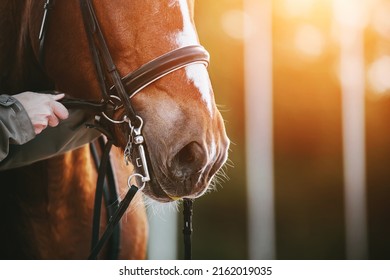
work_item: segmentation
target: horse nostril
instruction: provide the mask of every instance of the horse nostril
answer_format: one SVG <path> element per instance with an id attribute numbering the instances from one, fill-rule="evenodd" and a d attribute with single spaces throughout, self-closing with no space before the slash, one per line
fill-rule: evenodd
<path id="1" fill-rule="evenodd" d="M 187 179 L 202 169 L 205 164 L 207 159 L 204 149 L 196 142 L 191 142 L 185 146 L 176 154 L 172 160 L 171 168 L 174 175 L 177 179 L 183 180 Z"/>

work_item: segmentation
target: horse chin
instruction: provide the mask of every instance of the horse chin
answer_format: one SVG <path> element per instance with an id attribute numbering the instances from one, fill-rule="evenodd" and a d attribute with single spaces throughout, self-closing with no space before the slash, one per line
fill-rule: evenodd
<path id="1" fill-rule="evenodd" d="M 145 183 L 142 182 L 141 178 L 137 177 L 136 178 L 136 185 L 139 186 L 145 185 L 142 188 L 142 190 L 143 194 L 154 200 L 159 202 L 166 203 L 174 201 L 174 199 L 167 194 L 159 182 L 156 178 L 156 173 L 155 175 L 154 169 L 149 168 L 148 172 L 149 170 L 150 181 L 149 181 Z M 135 169 L 136 173 L 142 174 L 142 170 L 141 169 L 136 167 Z M 150 167 L 150 160 L 148 160 Z M 147 154 L 147 158 L 149 158 L 148 156 Z"/>
<path id="2" fill-rule="evenodd" d="M 160 183 L 158 179 L 154 175 L 153 179 L 146 184 L 144 190 L 143 188 L 143 193 L 149 197 L 159 202 L 166 203 L 175 201 L 180 200 L 184 198 L 191 198 L 193 199 L 198 197 L 205 193 L 207 189 L 207 185 L 205 186 L 202 184 L 196 184 L 195 186 L 191 186 L 194 191 L 191 191 L 187 193 L 178 193 L 175 189 L 183 187 L 179 182 L 176 186 L 174 183 L 166 184 Z M 162 180 L 166 182 L 166 178 Z"/>
<path id="3" fill-rule="evenodd" d="M 184 198 L 189 198 L 193 199 L 198 197 L 204 194 L 209 186 L 208 182 L 199 182 L 193 183 L 190 181 L 186 183 L 180 182 L 174 182 L 163 173 L 154 168 L 149 170 L 150 176 L 150 181 L 146 183 L 142 191 L 145 195 L 154 200 L 163 203 L 167 203 L 183 199 Z M 137 184 L 141 184 L 140 180 Z"/>
<path id="4" fill-rule="evenodd" d="M 174 201 L 174 199 L 167 194 L 159 184 L 154 181 L 156 180 L 152 180 L 146 184 L 144 190 L 143 188 L 143 193 L 150 198 L 159 202 L 166 203 Z"/>

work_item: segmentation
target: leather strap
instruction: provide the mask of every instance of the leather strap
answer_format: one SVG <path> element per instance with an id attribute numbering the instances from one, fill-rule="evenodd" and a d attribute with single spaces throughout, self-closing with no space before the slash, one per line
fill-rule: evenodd
<path id="1" fill-rule="evenodd" d="M 107 71 L 112 82 L 117 90 L 117 93 L 123 104 L 126 115 L 134 125 L 137 125 L 139 121 L 132 106 L 121 79 L 119 72 L 118 72 L 110 53 L 106 42 L 97 20 L 93 7 L 93 5 L 90 0 L 80 0 L 80 4 L 84 25 L 95 64 L 95 67 L 99 78 L 102 95 L 107 103 L 110 99 L 105 80 L 103 69 Z"/>
<path id="2" fill-rule="evenodd" d="M 99 239 L 100 223 L 101 206 L 102 204 L 103 190 L 107 168 L 107 165 L 109 161 L 109 154 L 112 146 L 112 142 L 108 141 L 105 147 L 99 167 L 98 172 L 98 176 L 96 189 L 95 193 L 94 208 L 93 218 L 92 231 L 91 248 L 95 247 Z"/>
<path id="3" fill-rule="evenodd" d="M 190 260 L 192 259 L 192 255 L 191 236 L 193 231 L 192 224 L 193 205 L 193 201 L 194 200 L 185 198 L 184 200 L 183 198 L 183 208 L 184 226 L 183 230 L 184 242 L 184 256 L 185 260 Z"/>
<path id="4" fill-rule="evenodd" d="M 100 155 L 103 151 L 107 151 L 111 146 L 105 149 L 106 142 L 105 144 L 103 137 L 101 137 L 91 144 L 90 148 L 97 170 L 101 165 L 103 169 L 106 164 L 105 172 L 107 178 L 103 181 L 103 185 L 97 185 L 95 197 L 95 203 L 101 203 L 100 196 L 102 192 L 106 207 L 107 217 L 107 222 L 113 216 L 119 205 L 114 175 L 110 161 L 107 155 L 101 156 Z M 107 258 L 113 260 L 118 259 L 120 244 L 120 228 L 119 223 L 115 228 L 109 240 Z M 99 239 L 100 217 L 101 208 L 94 205 L 92 238 L 91 247 L 92 248 L 96 245 Z M 107 160 L 107 163 L 104 164 L 103 160 Z M 103 161 L 99 161 L 101 157 Z"/>
<path id="5" fill-rule="evenodd" d="M 168 74 L 189 65 L 201 63 L 208 67 L 210 57 L 208 52 L 200 45 L 191 45 L 171 51 L 145 64 L 133 72 L 122 78 L 122 82 L 125 86 L 130 99 L 137 93 L 150 84 Z M 111 94 L 115 94 L 117 90 L 114 85 L 110 90 Z"/>
<path id="6" fill-rule="evenodd" d="M 103 111 L 106 111 L 107 105 L 107 104 L 100 102 L 88 101 L 80 99 L 69 98 L 65 98 L 60 100 L 60 101 L 63 105 L 69 109 L 75 108 L 76 109 L 81 109 L 97 113 L 97 114 Z"/>
<path id="7" fill-rule="evenodd" d="M 39 62 L 42 67 L 44 66 L 44 49 L 46 36 L 46 32 L 47 24 L 49 17 L 49 13 L 51 9 L 53 4 L 52 1 L 54 0 L 45 0 L 44 7 L 43 5 L 44 11 L 43 17 L 42 21 L 39 34 Z"/>
<path id="8" fill-rule="evenodd" d="M 96 245 L 92 250 L 90 255 L 87 259 L 97 259 L 97 256 L 100 251 L 107 240 L 112 233 L 115 228 L 115 227 L 119 222 L 138 190 L 137 186 L 132 185 L 128 192 L 126 194 L 125 198 L 121 201 L 117 210 L 113 216 L 110 220 L 106 228 L 106 229 L 101 238 Z"/>

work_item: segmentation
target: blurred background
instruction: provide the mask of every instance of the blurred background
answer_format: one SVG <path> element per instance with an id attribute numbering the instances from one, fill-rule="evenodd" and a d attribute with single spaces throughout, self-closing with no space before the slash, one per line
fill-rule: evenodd
<path id="1" fill-rule="evenodd" d="M 193 259 L 390 259 L 390 0 L 195 0 L 195 21 L 201 42 L 211 54 L 210 74 L 217 102 L 224 117 L 227 131 L 231 140 L 230 163 L 226 170 L 229 180 L 220 183 L 217 190 L 195 201 L 194 210 Z M 176 215 L 178 226 L 169 234 L 176 237 L 177 247 L 174 254 L 165 258 L 182 258 L 182 215 Z M 164 258 L 151 252 L 149 258 Z M 153 218 L 166 220 L 161 213 Z M 152 225 L 152 232 L 160 231 Z"/>

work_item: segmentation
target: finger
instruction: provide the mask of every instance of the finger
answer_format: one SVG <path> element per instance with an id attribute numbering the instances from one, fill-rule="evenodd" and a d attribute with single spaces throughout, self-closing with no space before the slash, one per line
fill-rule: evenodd
<path id="1" fill-rule="evenodd" d="M 55 94 L 51 95 L 54 101 L 55 100 L 56 101 L 61 99 L 64 98 L 65 94 L 63 93 L 59 94 Z"/>
<path id="2" fill-rule="evenodd" d="M 60 119 L 67 119 L 69 115 L 69 113 L 65 106 L 58 102 L 55 101 L 51 104 L 54 115 Z"/>
<path id="3" fill-rule="evenodd" d="M 49 116 L 48 119 L 48 125 L 52 127 L 54 127 L 58 125 L 59 123 L 59 119 L 53 114 Z"/>
<path id="4" fill-rule="evenodd" d="M 47 126 L 46 124 L 34 124 L 34 131 L 36 135 L 40 134 Z"/>

